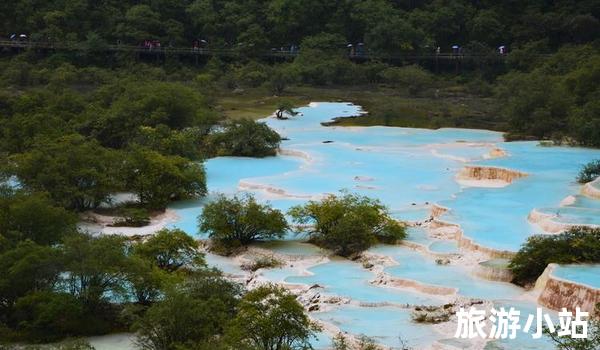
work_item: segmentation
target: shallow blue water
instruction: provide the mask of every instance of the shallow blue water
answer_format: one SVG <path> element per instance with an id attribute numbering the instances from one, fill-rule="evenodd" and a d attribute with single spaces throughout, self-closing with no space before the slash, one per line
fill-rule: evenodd
<path id="1" fill-rule="evenodd" d="M 433 252 L 440 253 L 444 253 L 448 254 L 453 253 L 459 253 L 458 244 L 456 241 L 437 241 L 432 243 L 429 246 L 429 250 Z"/>
<path id="2" fill-rule="evenodd" d="M 266 119 L 266 123 L 289 139 L 282 142 L 282 149 L 302 152 L 309 157 L 281 156 L 260 159 L 233 157 L 218 157 L 205 162 L 209 191 L 231 195 L 243 188 L 282 211 L 311 199 L 344 189 L 378 199 L 388 206 L 395 218 L 418 222 L 429 217 L 429 206 L 435 202 L 451 209 L 442 219 L 460 224 L 466 235 L 478 243 L 492 248 L 516 251 L 529 235 L 542 232 L 539 227 L 528 222 L 527 217 L 532 209 L 560 208 L 564 222 L 596 223 L 598 219 L 594 210 L 600 209 L 600 201 L 578 196 L 574 205 L 559 208 L 565 196 L 579 194 L 580 186 L 573 181 L 581 165 L 600 156 L 600 151 L 580 148 L 556 147 L 539 147 L 536 142 L 503 143 L 501 133 L 479 130 L 449 129 L 435 130 L 381 127 L 354 128 L 324 127 L 319 123 L 335 117 L 357 115 L 361 110 L 353 105 L 337 103 L 320 103 L 299 109 L 301 114 L 288 120 Z M 370 285 L 374 275 L 353 261 L 337 260 L 310 268 L 311 276 L 300 276 L 294 268 L 273 269 L 260 272 L 269 280 L 293 283 L 318 284 L 324 287 L 324 293 L 350 297 L 357 301 L 371 303 L 391 302 L 401 304 L 435 304 L 440 302 L 436 297 Z M 400 265 L 387 268 L 386 272 L 401 278 L 412 279 L 423 283 L 457 288 L 460 295 L 504 302 L 509 306 L 524 291 L 508 283 L 486 281 L 473 277 L 461 267 L 437 265 L 432 258 L 406 248 L 394 246 L 373 247 L 374 252 L 393 257 Z M 331 312 L 314 314 L 338 324 L 345 331 L 374 336 L 384 344 L 397 346 L 397 332 L 407 333 L 417 346 L 437 339 L 430 327 L 410 324 L 406 310 L 391 307 L 379 308 L 344 306 Z M 518 179 L 505 188 L 462 187 L 455 180 L 455 175 L 464 165 L 479 165 L 504 167 L 528 173 L 527 177 Z M 202 237 L 207 236 L 197 230 L 197 217 L 212 195 L 203 200 L 180 202 L 172 206 L 180 218 L 173 226 Z M 421 228 L 410 228 L 407 239 L 428 247 L 434 252 L 455 253 L 456 243 L 431 239 Z M 278 242 L 262 245 L 279 253 L 293 255 L 320 255 L 318 250 L 297 242 L 284 243 Z M 598 286 L 596 270 L 577 267 L 556 272 L 573 280 Z M 497 342 L 489 345 L 503 348 L 515 343 L 517 348 L 546 348 L 546 344 L 519 338 L 519 343 Z M 234 274 L 240 273 L 239 268 L 217 257 L 206 257 L 209 263 Z M 510 156 L 486 160 L 486 153 L 497 147 L 504 149 Z M 248 184 L 271 188 L 270 192 L 263 189 L 248 190 Z M 285 239 L 296 240 L 302 238 L 287 232 Z"/>
<path id="3" fill-rule="evenodd" d="M 288 277 L 284 280 L 289 283 L 300 283 L 309 285 L 318 284 L 323 287 L 325 293 L 345 297 L 349 297 L 357 301 L 369 303 L 375 303 L 390 302 L 400 304 L 422 305 L 429 304 L 441 304 L 440 300 L 436 298 L 416 293 L 401 291 L 369 284 L 369 280 L 374 279 L 375 275 L 365 269 L 357 263 L 349 261 L 345 259 L 334 259 L 330 262 L 318 265 L 308 270 L 314 275 L 308 276 L 294 276 Z"/>
<path id="4" fill-rule="evenodd" d="M 410 310 L 402 309 L 394 307 L 380 307 L 376 308 L 345 305 L 328 312 L 315 313 L 314 316 L 321 320 L 329 322 L 339 327 L 342 331 L 354 334 L 365 335 L 372 338 L 379 343 L 391 347 L 398 348 L 401 344 L 399 339 L 404 340 L 406 345 L 416 349 L 422 348 L 443 337 L 428 326 L 411 322 Z"/>
<path id="5" fill-rule="evenodd" d="M 399 246 L 380 245 L 373 248 L 370 251 L 392 257 L 400 265 L 388 267 L 385 271 L 394 276 L 406 279 L 415 280 L 427 284 L 457 288 L 459 294 L 464 296 L 492 300 L 510 299 L 516 297 L 522 293 L 522 289 L 509 283 L 488 281 L 474 277 L 466 270 L 460 267 L 451 265 L 438 265 L 433 258 L 425 256 L 413 250 Z"/>
<path id="6" fill-rule="evenodd" d="M 425 207 L 430 203 L 440 203 L 451 208 L 444 218 L 462 225 L 466 235 L 482 245 L 498 249 L 517 251 L 529 235 L 539 233 L 540 229 L 527 221 L 527 215 L 535 208 L 558 206 L 567 195 L 576 194 L 580 186 L 573 181 L 581 165 L 600 156 L 599 150 L 563 147 L 541 147 L 535 142 L 502 142 L 500 133 L 480 130 L 446 129 L 435 130 L 380 127 L 357 128 L 324 127 L 319 124 L 334 117 L 359 114 L 359 108 L 353 105 L 336 103 L 320 103 L 316 106 L 300 108 L 301 115 L 287 120 L 267 119 L 266 123 L 290 139 L 282 142 L 282 148 L 304 152 L 311 160 L 290 156 L 269 157 L 261 159 L 226 157 L 211 159 L 206 162 L 209 190 L 232 194 L 236 192 L 240 182 L 267 186 L 300 198 L 275 196 L 260 190 L 252 190 L 262 199 L 269 199 L 274 207 L 285 210 L 308 199 L 345 189 L 379 199 L 390 208 L 395 217 L 407 220 L 421 220 L 427 216 Z M 467 163 L 452 158 L 470 159 L 471 164 L 499 166 L 526 172 L 530 175 L 504 188 L 462 188 L 454 179 L 455 173 Z M 196 233 L 195 224 L 201 202 L 196 202 L 189 206 L 174 205 L 182 219 L 176 225 L 191 233 Z M 495 147 L 500 147 L 509 153 L 508 157 L 484 160 L 482 156 Z M 594 221 L 586 217 L 586 222 Z"/>
<path id="7" fill-rule="evenodd" d="M 587 264 L 583 265 L 557 265 L 551 274 L 560 278 L 578 283 L 583 284 L 596 288 L 600 289 L 600 264 Z"/>
<path id="8" fill-rule="evenodd" d="M 543 208 L 537 210 L 540 212 L 549 214 L 554 216 L 552 220 L 557 222 L 574 224 L 595 225 L 600 225 L 600 208 L 579 207 L 571 206 L 565 206 L 567 207 Z"/>

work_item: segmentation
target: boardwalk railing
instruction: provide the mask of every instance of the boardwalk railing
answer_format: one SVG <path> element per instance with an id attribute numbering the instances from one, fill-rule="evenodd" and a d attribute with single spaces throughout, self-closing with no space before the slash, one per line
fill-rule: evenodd
<path id="1" fill-rule="evenodd" d="M 100 46 L 96 48 L 90 48 L 83 44 L 68 44 L 56 42 L 14 41 L 0 40 L 0 47 L 4 48 L 53 50 L 68 51 L 114 52 L 128 52 L 137 53 L 160 54 L 188 55 L 197 56 L 229 56 L 234 57 L 244 54 L 244 49 L 217 49 L 185 47 L 173 47 L 169 46 L 153 47 L 149 47 L 129 45 L 112 45 Z M 491 55 L 487 54 L 459 53 L 461 54 L 447 53 L 419 53 L 379 54 L 378 55 L 367 53 L 362 54 L 358 53 L 350 54 L 349 52 L 348 57 L 352 59 L 367 60 L 372 59 L 402 61 L 403 60 L 413 61 L 426 60 L 463 60 L 490 59 L 502 61 L 506 58 L 506 55 L 498 54 Z M 292 58 L 298 55 L 299 51 L 273 50 L 268 50 L 258 54 L 257 56 L 279 58 Z"/>

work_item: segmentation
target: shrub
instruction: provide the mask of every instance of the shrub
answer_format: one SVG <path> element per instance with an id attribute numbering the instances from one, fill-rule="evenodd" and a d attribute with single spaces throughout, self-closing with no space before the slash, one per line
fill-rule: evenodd
<path id="1" fill-rule="evenodd" d="M 390 217 L 386 207 L 377 200 L 362 196 L 343 192 L 342 196 L 331 195 L 319 202 L 311 201 L 302 206 L 295 206 L 290 209 L 289 214 L 298 225 L 300 230 L 307 232 L 312 242 L 320 246 L 331 250 L 336 254 L 347 257 L 355 256 L 377 242 L 384 243 L 394 243 L 406 237 L 405 227 Z"/>
<path id="2" fill-rule="evenodd" d="M 248 292 L 242 299 L 239 305 L 237 315 L 233 320 L 228 330 L 229 338 L 235 348 L 262 349 L 282 350 L 287 349 L 306 349 L 310 348 L 309 342 L 320 329 L 306 314 L 302 305 L 297 301 L 295 296 L 281 287 L 270 285 L 265 285 Z"/>
<path id="3" fill-rule="evenodd" d="M 257 240 L 277 238 L 281 238 L 288 227 L 287 223 L 282 213 L 278 210 L 272 208 L 268 205 L 259 204 L 253 196 L 249 194 L 241 197 L 235 196 L 229 199 L 223 195 L 219 195 L 217 199 L 207 204 L 204 208 L 202 213 L 199 217 L 199 224 L 200 230 L 208 233 L 211 239 L 224 247 L 229 247 L 234 248 L 242 245 L 246 245 Z"/>
<path id="4" fill-rule="evenodd" d="M 258 122 L 248 119 L 241 119 L 226 123 L 221 130 L 209 135 L 207 142 L 211 149 L 211 153 L 217 156 L 263 157 L 276 155 L 281 139 L 278 133 L 271 129 L 264 123 Z"/>
<path id="5" fill-rule="evenodd" d="M 236 69 L 235 72 L 238 81 L 242 83 L 244 86 L 253 87 L 257 87 L 259 86 L 268 80 L 269 76 L 270 67 L 260 64 L 256 62 L 251 62 L 247 64 Z"/>
<path id="6" fill-rule="evenodd" d="M 386 69 L 380 73 L 381 78 L 386 82 L 398 86 L 406 86 L 410 95 L 418 95 L 428 88 L 432 88 L 434 80 L 432 74 L 417 65 L 409 65 L 411 66 L 399 67 L 391 67 Z"/>
<path id="7" fill-rule="evenodd" d="M 119 214 L 120 216 L 111 226 L 118 227 L 141 227 L 146 226 L 150 224 L 150 218 L 149 214 L 147 210 L 142 208 L 123 208 Z"/>
<path id="8" fill-rule="evenodd" d="M 274 268 L 282 266 L 284 264 L 273 256 L 261 256 L 253 261 L 248 263 L 241 266 L 242 269 L 254 272 L 262 268 Z"/>
<path id="9" fill-rule="evenodd" d="M 152 305 L 142 317 L 134 325 L 134 329 L 138 332 L 136 342 L 139 347 L 145 349 L 175 349 L 187 344 L 190 348 L 213 349 L 209 344 L 216 336 L 223 334 L 224 328 L 235 314 L 235 310 L 242 291 L 241 286 L 225 279 L 220 273 L 210 270 L 198 272 L 176 288 L 167 291 L 162 300 Z"/>
<path id="10" fill-rule="evenodd" d="M 586 183 L 594 180 L 600 176 L 600 160 L 595 160 L 590 162 L 583 166 L 579 173 L 576 180 L 580 183 Z"/>
<path id="11" fill-rule="evenodd" d="M 523 286 L 532 284 L 543 272 L 546 267 L 549 263 L 567 264 L 574 263 L 595 263 L 600 262 L 600 229 L 596 228 L 576 227 L 557 235 L 538 235 L 530 237 L 511 261 L 508 267 L 512 270 L 514 277 L 512 282 Z"/>
<path id="12" fill-rule="evenodd" d="M 166 156 L 154 151 L 139 147 L 132 150 L 124 161 L 125 181 L 126 186 L 139 197 L 142 206 L 153 209 L 163 209 L 171 200 L 193 198 L 204 195 L 206 191 L 205 173 L 202 165 L 178 156 Z"/>
<path id="13" fill-rule="evenodd" d="M 160 269 L 172 272 L 182 268 L 189 268 L 200 267 L 205 265 L 203 254 L 198 251 L 198 242 L 193 238 L 180 229 L 167 229 L 165 228 L 157 232 L 144 242 L 138 243 L 134 246 L 134 250 L 135 254 L 149 261 Z"/>

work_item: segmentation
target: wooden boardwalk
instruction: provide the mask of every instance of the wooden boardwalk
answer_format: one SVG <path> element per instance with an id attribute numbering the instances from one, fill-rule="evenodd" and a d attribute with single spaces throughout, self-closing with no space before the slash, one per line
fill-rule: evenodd
<path id="1" fill-rule="evenodd" d="M 247 53 L 242 49 L 215 49 L 184 47 L 172 47 L 166 46 L 149 48 L 141 46 L 125 45 L 108 45 L 96 48 L 97 49 L 86 47 L 84 43 L 74 44 L 50 43 L 46 42 L 14 41 L 0 40 L 0 48 L 7 50 L 72 51 L 91 52 L 110 52 L 114 53 L 127 52 L 139 54 L 160 55 L 167 55 L 207 57 L 217 56 L 222 57 L 238 57 Z M 483 60 L 501 63 L 506 59 L 507 55 L 495 54 L 487 55 L 463 53 L 462 54 L 444 53 L 437 54 L 433 53 L 403 53 L 388 55 L 378 55 L 366 53 L 364 54 L 347 54 L 350 59 L 358 61 L 365 61 L 370 60 L 419 62 L 424 61 L 468 61 Z M 299 51 L 271 50 L 267 50 L 263 52 L 252 51 L 252 54 L 246 55 L 265 58 L 292 59 L 298 55 Z"/>

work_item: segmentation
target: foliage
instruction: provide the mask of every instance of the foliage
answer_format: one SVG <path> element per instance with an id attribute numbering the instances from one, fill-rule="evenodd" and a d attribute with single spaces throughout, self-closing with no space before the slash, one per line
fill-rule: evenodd
<path id="1" fill-rule="evenodd" d="M 202 271 L 195 274 L 180 285 L 168 291 L 162 300 L 151 306 L 143 316 L 135 325 L 138 346 L 143 349 L 173 349 L 178 346 L 206 344 L 224 332 L 224 327 L 234 315 L 241 292 L 240 286 L 227 280 L 215 271 Z"/>
<path id="2" fill-rule="evenodd" d="M 178 156 L 167 156 L 154 151 L 141 148 L 135 148 L 129 153 L 124 165 L 124 171 L 126 175 L 125 181 L 126 187 L 138 196 L 141 204 L 152 209 L 163 209 L 172 199 L 179 199 L 194 198 L 206 194 L 205 175 L 203 166 Z"/>
<path id="3" fill-rule="evenodd" d="M 530 72 L 510 72 L 499 79 L 496 96 L 501 102 L 509 121 L 508 130 L 510 139 L 532 137 L 540 139 L 554 139 L 560 142 L 565 141 L 579 145 L 596 147 L 600 146 L 600 137 L 598 126 L 600 121 L 597 117 L 600 106 L 598 102 L 599 87 L 592 82 L 600 76 L 600 56 L 595 49 L 589 46 L 564 47 Z"/>
<path id="4" fill-rule="evenodd" d="M 151 262 L 159 268 L 171 272 L 181 269 L 191 269 L 205 266 L 203 254 L 198 251 L 198 242 L 181 230 L 177 229 L 161 229 L 145 241 L 135 244 L 133 247 L 135 254 Z"/>
<path id="5" fill-rule="evenodd" d="M 201 160 L 205 155 L 201 147 L 205 136 L 205 131 L 198 127 L 187 127 L 181 130 L 174 130 L 162 124 L 155 127 L 143 126 L 138 129 L 138 134 L 132 138 L 133 143 L 160 153 L 166 155 L 174 155 L 179 156 L 193 160 Z"/>
<path id="6" fill-rule="evenodd" d="M 241 197 L 237 195 L 231 198 L 220 195 L 214 200 L 204 206 L 202 214 L 199 217 L 199 227 L 202 232 L 207 232 L 212 240 L 229 247 L 235 247 L 241 245 L 246 245 L 257 240 L 263 240 L 283 237 L 285 231 L 287 230 L 288 226 L 283 215 L 279 210 L 271 208 L 268 204 L 259 204 L 252 195 L 248 194 Z"/>
<path id="7" fill-rule="evenodd" d="M 47 341 L 59 339 L 65 335 L 81 332 L 82 324 L 93 324 L 90 319 L 85 319 L 85 313 L 81 304 L 73 295 L 66 293 L 36 292 L 19 299 L 15 307 L 14 315 L 18 323 L 18 330 L 26 334 L 32 338 Z"/>
<path id="8" fill-rule="evenodd" d="M 333 350 L 349 350 L 350 346 L 343 333 L 340 332 L 336 334 L 336 335 L 332 340 L 332 346 Z"/>
<path id="9" fill-rule="evenodd" d="M 228 338 L 236 346 L 246 346 L 250 349 L 277 350 L 300 349 L 309 348 L 310 340 L 320 328 L 307 317 L 301 304 L 297 301 L 295 296 L 284 289 L 273 285 L 265 285 L 257 288 L 245 294 L 238 306 L 238 312 L 228 328 Z"/>
<path id="10" fill-rule="evenodd" d="M 596 304 L 595 314 L 588 318 L 587 338 L 573 338 L 571 334 L 560 336 L 556 332 L 552 332 L 544 325 L 543 333 L 553 341 L 556 346 L 556 349 L 561 350 L 592 350 L 600 348 L 600 320 L 598 315 L 600 314 L 600 304 Z"/>
<path id="11" fill-rule="evenodd" d="M 281 139 L 278 133 L 271 129 L 264 123 L 254 121 L 250 119 L 239 119 L 230 121 L 224 124 L 220 130 L 209 135 L 207 142 L 214 155 L 223 156 L 263 157 L 276 155 Z"/>
<path id="12" fill-rule="evenodd" d="M 276 117 L 279 119 L 286 119 L 285 114 L 289 115 L 294 116 L 298 114 L 298 112 L 294 111 L 294 106 L 292 102 L 286 99 L 283 99 L 278 102 L 277 106 Z"/>
<path id="13" fill-rule="evenodd" d="M 549 263 L 567 264 L 596 263 L 600 262 L 600 229 L 581 227 L 577 227 L 556 235 L 539 235 L 530 237 L 515 256 L 511 260 L 509 267 L 512 271 L 514 276 L 513 282 L 522 285 L 527 285 L 533 283 L 543 272 L 546 267 Z"/>
<path id="14" fill-rule="evenodd" d="M 125 44 L 137 45 L 143 40 L 158 39 L 166 46 L 170 44 L 189 44 L 197 38 L 206 39 L 211 48 L 233 47 L 244 48 L 243 55 L 254 55 L 268 48 L 294 44 L 308 44 L 305 39 L 322 33 L 339 36 L 336 43 L 342 47 L 347 43 L 363 40 L 379 49 L 377 33 L 382 35 L 383 48 L 412 44 L 412 49 L 423 49 L 426 44 L 448 45 L 478 41 L 494 46 L 505 43 L 524 43 L 546 37 L 554 47 L 566 42 L 586 43 L 598 38 L 598 13 L 593 1 L 539 3 L 485 3 L 470 1 L 381 1 L 326 3 L 313 0 L 302 4 L 289 0 L 270 0 L 227 3 L 216 1 L 191 1 L 182 3 L 163 1 L 144 3 L 125 1 L 99 5 L 83 6 L 78 2 L 45 3 L 35 7 L 3 5 L 0 9 L 2 24 L 0 28 L 3 33 L 11 33 L 17 29 L 33 38 L 70 43 L 86 42 L 86 51 L 93 52 L 107 43 L 115 43 L 118 38 Z M 93 61 L 89 54 L 79 58 Z"/>
<path id="15" fill-rule="evenodd" d="M 10 158 L 9 173 L 16 176 L 26 189 L 33 191 L 48 192 L 55 202 L 69 209 L 82 210 L 94 208 L 107 199 L 116 181 L 112 175 L 114 154 L 93 141 L 88 141 L 78 135 L 67 135 L 54 142 L 42 142 L 26 153 L 17 154 Z"/>
<path id="16" fill-rule="evenodd" d="M 359 337 L 359 341 L 358 348 L 360 350 L 381 350 L 381 347 L 371 338 L 367 336 L 363 335 Z"/>
<path id="17" fill-rule="evenodd" d="M 106 146 L 116 148 L 121 148 L 129 144 L 130 139 L 139 133 L 142 127 L 156 128 L 163 125 L 173 130 L 182 130 L 188 127 L 196 127 L 206 134 L 215 120 L 214 114 L 207 110 L 203 96 L 191 88 L 181 84 L 158 82 L 150 82 L 145 84 L 126 83 L 117 85 L 108 85 L 97 91 L 99 103 L 90 108 L 91 117 L 81 125 L 81 129 L 88 132 Z"/>
<path id="18" fill-rule="evenodd" d="M 300 230 L 308 233 L 311 241 L 320 246 L 331 250 L 336 254 L 347 257 L 353 256 L 362 252 L 377 242 L 386 243 L 395 243 L 404 238 L 406 234 L 404 226 L 391 218 L 385 206 L 376 200 L 350 193 L 342 193 L 341 196 L 330 195 L 319 202 L 310 200 L 306 205 L 292 207 L 288 213 L 298 225 Z"/>
<path id="19" fill-rule="evenodd" d="M 96 310 L 103 303 L 107 301 L 109 294 L 115 297 L 125 294 L 125 288 L 126 274 L 128 265 L 127 260 L 125 242 L 123 237 L 112 235 L 93 237 L 89 235 L 78 233 L 64 239 L 64 272 L 60 282 L 66 290 L 80 301 L 90 310 Z"/>
<path id="20" fill-rule="evenodd" d="M 135 253 L 128 258 L 128 267 L 126 273 L 126 278 L 128 286 L 127 296 L 133 299 L 138 304 L 142 306 L 149 306 L 153 303 L 157 302 L 163 295 L 165 290 L 174 284 L 181 281 L 181 276 L 175 274 L 171 274 L 167 271 L 160 268 L 147 258 Z M 125 316 L 128 313 L 124 312 Z"/>
<path id="21" fill-rule="evenodd" d="M 271 91 L 276 95 L 280 95 L 285 91 L 286 87 L 298 81 L 298 73 L 295 66 L 291 65 L 282 64 L 273 67 L 270 72 L 267 84 Z"/>
<path id="22" fill-rule="evenodd" d="M 150 217 L 147 210 L 142 208 L 123 208 L 118 212 L 119 218 L 111 225 L 117 227 L 141 227 L 146 226 L 151 223 Z"/>
<path id="23" fill-rule="evenodd" d="M 580 183 L 585 183 L 590 182 L 594 180 L 600 176 L 600 160 L 594 160 L 584 165 L 581 169 L 577 177 L 577 181 Z"/>
<path id="24" fill-rule="evenodd" d="M 0 232 L 8 239 L 13 242 L 28 240 L 41 244 L 54 244 L 59 242 L 64 235 L 75 231 L 76 216 L 61 207 L 57 207 L 49 198 L 45 193 L 35 193 L 31 194 L 20 191 L 8 191 L 5 196 L 0 196 Z"/>
<path id="25" fill-rule="evenodd" d="M 263 255 L 250 262 L 246 264 L 241 265 L 242 269 L 254 272 L 260 269 L 267 268 L 266 269 L 279 267 L 284 264 L 279 260 L 273 256 L 269 256 Z"/>
<path id="26" fill-rule="evenodd" d="M 412 66 L 398 67 L 391 67 L 384 70 L 380 73 L 381 77 L 384 81 L 397 86 L 402 87 L 406 86 L 411 95 L 417 95 L 423 92 L 424 90 L 433 86 L 433 78 L 431 73 L 416 65 L 410 65 Z"/>
<path id="27" fill-rule="evenodd" d="M 6 322 L 10 311 L 20 297 L 32 291 L 49 289 L 55 286 L 59 279 L 59 275 L 62 266 L 60 252 L 51 247 L 39 245 L 28 240 L 18 243 L 13 249 L 0 253 L 0 266 L 3 272 L 0 276 L 0 313 L 0 322 Z"/>

